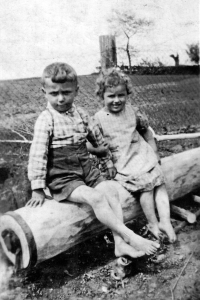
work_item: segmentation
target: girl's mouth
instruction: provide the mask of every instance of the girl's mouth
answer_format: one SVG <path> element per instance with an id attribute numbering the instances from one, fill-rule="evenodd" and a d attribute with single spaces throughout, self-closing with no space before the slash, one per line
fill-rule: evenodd
<path id="1" fill-rule="evenodd" d="M 117 104 L 114 104 L 111 106 L 116 107 L 122 106 L 121 105 L 121 103 Z"/>

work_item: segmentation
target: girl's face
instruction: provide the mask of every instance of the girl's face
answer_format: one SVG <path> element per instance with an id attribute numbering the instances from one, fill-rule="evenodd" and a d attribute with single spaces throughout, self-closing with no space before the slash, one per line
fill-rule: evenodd
<path id="1" fill-rule="evenodd" d="M 124 109 L 126 103 L 127 97 L 127 93 L 126 86 L 122 84 L 112 87 L 107 87 L 105 91 L 104 96 L 105 106 L 108 111 L 112 113 L 118 113 Z"/>

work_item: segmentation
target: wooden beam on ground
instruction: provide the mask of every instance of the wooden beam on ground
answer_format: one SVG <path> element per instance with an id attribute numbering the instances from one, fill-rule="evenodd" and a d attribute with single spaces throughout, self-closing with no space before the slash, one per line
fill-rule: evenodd
<path id="1" fill-rule="evenodd" d="M 200 136 L 200 132 L 196 133 L 191 133 L 179 134 L 163 135 L 156 135 L 155 133 L 155 137 L 157 141 L 172 140 L 180 139 L 184 139 L 199 138 Z"/>
<path id="2" fill-rule="evenodd" d="M 103 35 L 99 37 L 100 46 L 101 62 L 101 66 L 102 70 L 105 69 L 115 66 L 117 66 L 117 60 L 116 45 L 115 36 L 109 35 Z"/>
<path id="3" fill-rule="evenodd" d="M 193 195 L 193 201 L 195 201 L 195 202 L 200 204 L 200 197 L 196 195 Z"/>
<path id="4" fill-rule="evenodd" d="M 21 268 L 25 268 L 36 263 L 43 261 L 71 248 L 76 245 L 90 238 L 105 228 L 96 218 L 90 207 L 86 205 L 76 204 L 65 201 L 66 202 L 59 203 L 53 200 L 46 200 L 42 207 L 33 208 L 25 207 L 19 209 L 13 212 L 7 213 L 0 217 L 0 241 L 4 251 L 8 258 L 15 264 L 16 258 L 15 247 L 13 247 L 13 251 L 9 251 L 5 243 L 7 230 L 11 236 L 13 231 L 13 241 L 16 235 L 20 239 L 22 250 Z M 172 155 L 162 159 L 162 168 L 165 175 L 168 193 L 171 201 L 181 197 L 196 190 L 200 187 L 200 147 L 177 154 Z M 139 216 L 142 212 L 138 201 L 121 186 L 116 183 L 120 196 L 120 200 L 123 208 L 124 216 L 124 221 L 127 222 Z"/>
<path id="5" fill-rule="evenodd" d="M 188 223 L 192 224 L 196 222 L 196 215 L 193 213 L 189 211 L 184 209 L 171 204 L 170 207 L 171 212 L 177 215 L 188 222 Z"/>
<path id="6" fill-rule="evenodd" d="M 177 225 L 174 229 L 176 233 L 177 233 L 187 225 L 188 225 L 188 222 L 187 221 L 183 221 Z M 199 218 L 200 214 L 200 210 L 196 211 L 198 212 L 195 212 L 196 219 Z"/>

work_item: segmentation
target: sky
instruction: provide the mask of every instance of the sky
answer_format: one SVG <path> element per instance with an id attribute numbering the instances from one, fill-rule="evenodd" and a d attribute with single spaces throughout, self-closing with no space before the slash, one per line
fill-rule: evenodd
<path id="1" fill-rule="evenodd" d="M 140 35 L 134 37 L 132 41 L 133 45 L 139 50 L 137 55 L 132 60 L 133 64 L 139 63 L 142 58 L 153 62 L 158 59 L 167 65 L 174 65 L 174 61 L 169 55 L 178 53 L 180 58 L 180 64 L 190 64 L 189 59 L 186 53 L 187 44 L 195 43 L 199 42 L 199 31 L 200 25 L 199 14 L 199 0 L 28 0 L 0 0 L 0 80 L 35 77 L 40 77 L 44 67 L 53 62 L 62 61 L 71 64 L 75 69 L 79 75 L 86 75 L 96 71 L 100 61 L 99 36 L 104 35 L 112 34 L 108 24 L 107 19 L 111 17 L 115 8 L 121 11 L 127 9 L 134 12 L 136 16 L 152 20 L 154 24 L 152 28 Z M 126 57 L 120 55 L 118 58 L 118 64 L 122 63 L 127 64 Z M 117 36 L 116 41 L 117 47 L 122 44 L 122 39 Z"/>

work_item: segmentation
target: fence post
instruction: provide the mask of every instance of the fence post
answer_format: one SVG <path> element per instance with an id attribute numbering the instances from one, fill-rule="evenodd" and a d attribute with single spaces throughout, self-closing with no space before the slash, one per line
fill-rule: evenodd
<path id="1" fill-rule="evenodd" d="M 109 35 L 103 35 L 99 37 L 100 46 L 101 62 L 101 68 L 104 69 L 115 66 L 117 66 L 117 60 L 116 47 L 115 36 Z"/>

